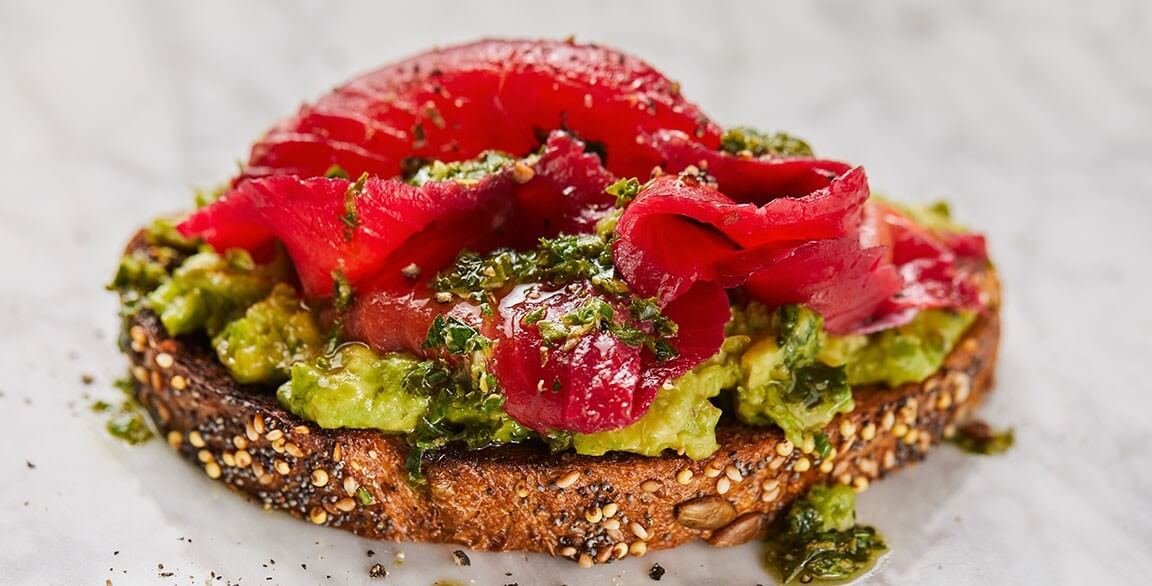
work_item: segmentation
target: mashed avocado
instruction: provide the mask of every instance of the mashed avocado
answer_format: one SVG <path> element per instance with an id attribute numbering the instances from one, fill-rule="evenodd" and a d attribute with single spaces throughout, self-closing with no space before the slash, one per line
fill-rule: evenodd
<path id="1" fill-rule="evenodd" d="M 211 335 L 215 335 L 233 318 L 239 315 L 250 305 L 266 296 L 276 284 L 287 279 L 291 270 L 286 256 L 280 255 L 273 263 L 258 265 L 246 251 L 228 250 L 223 256 L 209 251 L 198 253 L 190 257 L 173 272 L 171 279 L 163 283 L 147 297 L 147 302 L 158 315 L 169 334 L 174 336 L 189 333 L 203 328 Z"/>
<path id="2" fill-rule="evenodd" d="M 211 340 L 220 360 L 239 383 L 278 383 L 288 379 L 292 364 L 313 358 L 323 350 L 325 338 L 308 310 L 303 306 L 294 289 L 285 282 L 276 285 L 269 296 L 248 308 L 243 317 L 229 323 Z"/>
<path id="3" fill-rule="evenodd" d="M 851 411 L 854 405 L 843 367 L 828 366 L 817 359 L 824 339 L 821 316 L 807 309 L 796 306 L 784 306 L 774 313 L 770 330 L 775 332 L 758 339 L 739 360 L 745 381 L 736 389 L 736 414 L 742 420 L 753 425 L 769 425 L 774 423 L 783 429 L 788 439 L 797 444 L 804 443 L 808 436 L 822 428 L 837 414 Z M 764 322 L 756 309 L 744 319 L 755 326 Z"/>
<path id="4" fill-rule="evenodd" d="M 819 358 L 827 364 L 844 365 L 847 373 L 847 382 L 851 385 L 859 385 L 879 383 L 894 387 L 906 383 L 919 383 L 938 371 L 956 344 L 976 319 L 975 312 L 936 309 L 921 311 L 909 324 L 869 335 L 828 336 Z"/>
<path id="5" fill-rule="evenodd" d="M 741 372 L 737 358 L 749 342 L 747 336 L 734 336 L 726 339 L 720 353 L 716 356 L 675 380 L 673 384 L 660 390 L 646 414 L 636 422 L 622 429 L 584 435 L 573 434 L 572 444 L 578 454 L 601 455 L 609 451 L 624 451 L 657 457 L 666 449 L 671 449 L 695 459 L 701 459 L 713 454 L 718 447 L 715 436 L 715 428 L 722 411 L 709 401 L 723 390 L 733 388 L 741 379 Z"/>
<path id="6" fill-rule="evenodd" d="M 291 368 L 291 380 L 280 387 L 277 396 L 281 404 L 300 417 L 310 420 L 325 428 L 343 427 L 377 429 L 390 432 L 412 432 L 428 407 L 429 398 L 409 392 L 404 383 L 405 376 L 419 363 L 415 358 L 402 354 L 389 354 L 378 356 L 362 344 L 346 344 L 332 354 L 318 358 L 311 362 L 298 362 Z"/>

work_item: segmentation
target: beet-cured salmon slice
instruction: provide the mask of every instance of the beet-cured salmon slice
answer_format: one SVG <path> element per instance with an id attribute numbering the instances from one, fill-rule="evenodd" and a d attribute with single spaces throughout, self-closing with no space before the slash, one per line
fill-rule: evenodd
<path id="1" fill-rule="evenodd" d="M 776 198 L 805 196 L 828 186 L 832 179 L 849 171 L 853 166 L 841 162 L 807 157 L 749 157 L 736 155 L 710 148 L 680 131 L 661 131 L 655 135 L 653 143 L 664 159 L 663 168 L 666 173 L 678 173 L 694 165 L 715 179 L 721 192 L 735 201 L 762 205 Z"/>
<path id="2" fill-rule="evenodd" d="M 680 95 L 679 86 L 636 57 L 603 47 L 556 41 L 487 40 L 428 52 L 374 71 L 343 85 L 270 130 L 252 149 L 246 176 L 286 173 L 317 177 L 336 164 L 355 176 L 365 172 L 387 177 L 400 174 L 406 159 L 419 158 L 452 161 L 466 159 L 493 148 L 523 157 L 539 145 L 542 136 L 555 129 L 566 129 L 593 145 L 604 155 L 607 168 L 618 175 L 646 177 L 663 158 L 647 137 L 662 129 L 676 130 L 711 149 L 719 146 L 720 130 L 699 109 Z"/>
<path id="3" fill-rule="evenodd" d="M 754 269 L 758 264 L 747 257 L 746 251 L 753 250 L 769 254 L 781 253 L 781 245 L 808 241 L 843 238 L 857 235 L 863 205 L 869 194 L 866 176 L 859 167 L 833 180 L 822 188 L 801 197 L 778 197 L 760 205 L 736 202 L 690 175 L 660 177 L 648 184 L 624 212 L 617 226 L 618 241 L 613 252 L 617 265 L 631 286 L 641 295 L 656 296 L 663 302 L 670 302 L 699 280 L 718 281 L 728 287 L 739 285 L 749 274 L 722 274 L 718 269 L 741 253 Z"/>

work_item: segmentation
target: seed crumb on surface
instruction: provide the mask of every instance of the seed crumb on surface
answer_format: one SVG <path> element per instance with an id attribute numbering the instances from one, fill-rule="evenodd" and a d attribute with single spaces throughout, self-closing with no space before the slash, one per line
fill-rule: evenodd
<path id="1" fill-rule="evenodd" d="M 371 567 L 369 571 L 369 577 L 374 578 L 385 578 L 388 574 L 387 570 L 379 563 L 374 563 Z"/>

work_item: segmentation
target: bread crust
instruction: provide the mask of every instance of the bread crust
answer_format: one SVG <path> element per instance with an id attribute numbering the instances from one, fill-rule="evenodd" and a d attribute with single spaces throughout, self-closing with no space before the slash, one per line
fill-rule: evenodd
<path id="1" fill-rule="evenodd" d="M 892 388 L 855 388 L 856 409 L 835 419 L 825 430 L 834 450 L 823 460 L 807 446 L 792 446 L 778 429 L 756 428 L 725 419 L 718 428 L 719 451 L 701 462 L 673 454 L 654 458 L 617 452 L 598 457 L 549 453 L 544 446 L 520 445 L 473 451 L 449 448 L 425 457 L 426 486 L 411 487 L 404 464 L 407 448 L 403 437 L 368 430 L 322 429 L 281 408 L 270 389 L 241 385 L 232 380 L 203 336 L 168 337 L 156 316 L 144 310 L 126 320 L 123 343 L 130 358 L 137 397 L 173 450 L 214 478 L 268 508 L 374 539 L 454 543 L 478 550 L 543 552 L 591 565 L 702 539 L 719 546 L 736 545 L 763 535 L 773 521 L 813 484 L 839 482 L 863 491 L 872 482 L 923 458 L 956 423 L 968 417 L 992 386 L 999 339 L 999 286 L 991 268 L 980 274 L 991 308 L 974 324 L 947 359 L 943 369 L 922 383 Z"/>

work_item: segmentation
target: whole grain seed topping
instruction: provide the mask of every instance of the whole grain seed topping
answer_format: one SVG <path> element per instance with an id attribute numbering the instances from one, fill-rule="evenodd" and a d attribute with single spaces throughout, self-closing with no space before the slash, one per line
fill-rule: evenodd
<path id="1" fill-rule="evenodd" d="M 834 467 L 834 463 L 831 459 L 827 459 L 822 461 L 819 467 L 819 472 L 826 474 L 830 474 Z"/>
<path id="2" fill-rule="evenodd" d="M 342 497 L 335 503 L 335 507 L 339 510 L 345 512 L 349 512 L 353 511 L 356 507 L 356 502 L 353 498 L 349 497 Z"/>
<path id="3" fill-rule="evenodd" d="M 285 477 L 289 473 L 291 469 L 289 465 L 286 461 L 277 458 L 274 462 L 274 467 L 277 473 Z"/>
<path id="4" fill-rule="evenodd" d="M 694 475 L 693 471 L 686 467 L 681 469 L 680 469 L 676 476 L 676 480 L 679 484 L 683 485 L 687 485 L 692 479 Z"/>
<path id="5" fill-rule="evenodd" d="M 288 441 L 285 445 L 285 451 L 292 456 L 296 458 L 301 458 L 305 456 L 302 451 L 296 444 Z"/>
<path id="6" fill-rule="evenodd" d="M 861 431 L 861 438 L 866 441 L 870 441 L 875 438 L 876 430 L 876 425 L 870 422 L 864 426 Z"/>
<path id="7" fill-rule="evenodd" d="M 849 419 L 844 419 L 841 423 L 839 427 L 840 434 L 844 437 L 850 437 L 854 435 L 856 431 L 856 426 L 854 422 Z"/>
<path id="8" fill-rule="evenodd" d="M 235 447 L 240 450 L 246 449 L 248 446 L 248 441 L 246 437 L 239 435 L 237 435 L 232 438 L 232 442 Z"/>
<path id="9" fill-rule="evenodd" d="M 284 434 L 282 430 L 276 429 L 267 432 L 266 439 L 271 442 L 274 442 L 283 438 Z"/>
<path id="10" fill-rule="evenodd" d="M 173 355 L 163 352 L 156 355 L 155 358 L 156 365 L 163 369 L 167 369 L 172 367 L 174 363 Z"/>
<path id="11" fill-rule="evenodd" d="M 598 523 L 603 517 L 602 511 L 599 507 L 589 508 L 590 509 L 585 510 L 584 515 L 585 519 L 590 523 Z"/>
<path id="12" fill-rule="evenodd" d="M 322 469 L 317 468 L 312 471 L 311 477 L 311 481 L 314 486 L 321 487 L 326 486 L 329 481 L 329 475 L 327 471 Z"/>
<path id="13" fill-rule="evenodd" d="M 777 444 L 775 450 L 777 454 L 783 457 L 786 457 L 792 454 L 794 449 L 794 445 L 789 440 L 785 440 Z"/>
<path id="14" fill-rule="evenodd" d="M 167 441 L 170 446 L 174 449 L 180 449 L 183 443 L 184 439 L 182 434 L 179 431 L 173 430 L 168 432 L 167 436 Z"/>
<path id="15" fill-rule="evenodd" d="M 235 460 L 234 455 L 231 451 L 227 451 L 222 454 L 222 460 L 225 465 L 229 467 L 235 467 L 236 463 Z"/>
<path id="16" fill-rule="evenodd" d="M 581 474 L 579 470 L 570 470 L 570 471 L 559 477 L 554 480 L 553 483 L 558 489 L 566 489 L 572 486 L 580 478 Z"/>
<path id="17" fill-rule="evenodd" d="M 886 431 L 891 430 L 895 422 L 895 416 L 892 411 L 888 411 L 884 413 L 881 422 L 881 428 Z"/>
<path id="18" fill-rule="evenodd" d="M 576 555 L 577 551 L 575 547 L 567 546 L 562 548 L 557 552 L 559 556 L 566 557 L 572 557 Z"/>
<path id="19" fill-rule="evenodd" d="M 806 457 L 801 457 L 794 462 L 793 469 L 797 472 L 807 472 L 811 467 L 811 461 Z"/>
<path id="20" fill-rule="evenodd" d="M 169 383 L 172 388 L 176 390 L 182 390 L 186 389 L 187 385 L 187 380 L 183 376 L 179 375 L 173 375 L 170 380 Z"/>
<path id="21" fill-rule="evenodd" d="M 647 551 L 647 544 L 643 541 L 636 541 L 629 545 L 629 551 L 630 555 L 637 557 L 641 557 L 645 555 Z"/>
<path id="22" fill-rule="evenodd" d="M 265 422 L 262 415 L 258 414 L 254 417 L 253 422 L 254 429 L 259 435 L 263 435 L 266 431 Z"/>
<path id="23" fill-rule="evenodd" d="M 678 504 L 675 509 L 676 518 L 679 523 L 691 529 L 712 530 L 725 526 L 736 517 L 736 510 L 733 504 L 726 499 L 716 496 L 703 496 Z"/>
<path id="24" fill-rule="evenodd" d="M 205 463 L 209 462 L 213 462 L 215 459 L 212 453 L 205 449 L 201 449 L 198 453 L 198 458 L 200 462 Z"/>
<path id="25" fill-rule="evenodd" d="M 862 492 L 866 490 L 869 486 L 870 482 L 868 478 L 863 476 L 858 476 L 853 480 L 852 485 L 853 489 L 857 492 Z"/>
<path id="26" fill-rule="evenodd" d="M 191 445 L 197 448 L 202 448 L 206 445 L 200 432 L 198 431 L 191 431 L 188 435 L 188 440 Z"/>
<path id="27" fill-rule="evenodd" d="M 710 478 L 716 478 L 722 473 L 722 469 L 715 463 L 710 463 L 704 468 L 704 473 L 705 477 Z"/>
<path id="28" fill-rule="evenodd" d="M 642 540 L 647 540 L 649 537 L 649 533 L 646 528 L 636 522 L 630 524 L 629 528 L 633 535 Z"/>
<path id="29" fill-rule="evenodd" d="M 733 465 L 727 465 L 724 470 L 725 475 L 733 482 L 738 483 L 743 480 L 743 476 L 737 468 Z"/>
<path id="30" fill-rule="evenodd" d="M 222 471 L 219 465 L 215 462 L 209 461 L 204 466 L 205 471 L 208 477 L 212 479 L 217 479 L 221 477 Z"/>
<path id="31" fill-rule="evenodd" d="M 343 481 L 343 488 L 345 492 L 348 496 L 352 496 L 356 491 L 359 486 L 358 481 L 354 478 L 350 476 L 346 476 Z"/>
<path id="32" fill-rule="evenodd" d="M 903 421 L 895 424 L 892 428 L 892 433 L 894 437 L 898 438 L 902 438 L 908 433 L 909 429 L 907 425 Z"/>
<path id="33" fill-rule="evenodd" d="M 324 524 L 328 518 L 328 513 L 321 507 L 313 507 L 309 513 L 309 518 L 312 523 L 319 525 Z"/>
<path id="34" fill-rule="evenodd" d="M 245 468 L 252 464 L 252 458 L 250 454 L 247 450 L 243 450 L 236 451 L 235 458 L 235 462 L 238 467 Z"/>
<path id="35" fill-rule="evenodd" d="M 619 505 L 614 502 L 609 502 L 602 507 L 602 511 L 605 518 L 610 518 L 614 517 L 617 513 L 619 509 Z"/>
<path id="36" fill-rule="evenodd" d="M 629 547 L 627 543 L 622 542 L 618 542 L 612 547 L 613 554 L 616 559 L 622 559 L 628 555 L 629 551 Z"/>
<path id="37" fill-rule="evenodd" d="M 650 493 L 654 493 L 659 490 L 663 486 L 660 482 L 654 479 L 648 479 L 641 483 L 640 488 L 645 492 Z"/>
<path id="38" fill-rule="evenodd" d="M 608 547 L 605 547 L 598 551 L 596 558 L 597 563 L 605 563 L 611 558 L 612 554 L 612 548 Z"/>
<path id="39" fill-rule="evenodd" d="M 582 568 L 588 568 L 592 567 L 593 563 L 593 558 L 586 553 L 581 553 L 578 560 L 578 565 Z"/>
<path id="40" fill-rule="evenodd" d="M 621 526 L 620 521 L 616 519 L 606 519 L 601 522 L 601 526 L 605 529 L 611 531 L 618 531 Z"/>
<path id="41" fill-rule="evenodd" d="M 722 477 L 717 481 L 716 488 L 717 492 L 722 495 L 726 494 L 730 489 L 731 485 L 731 481 L 726 477 Z"/>

